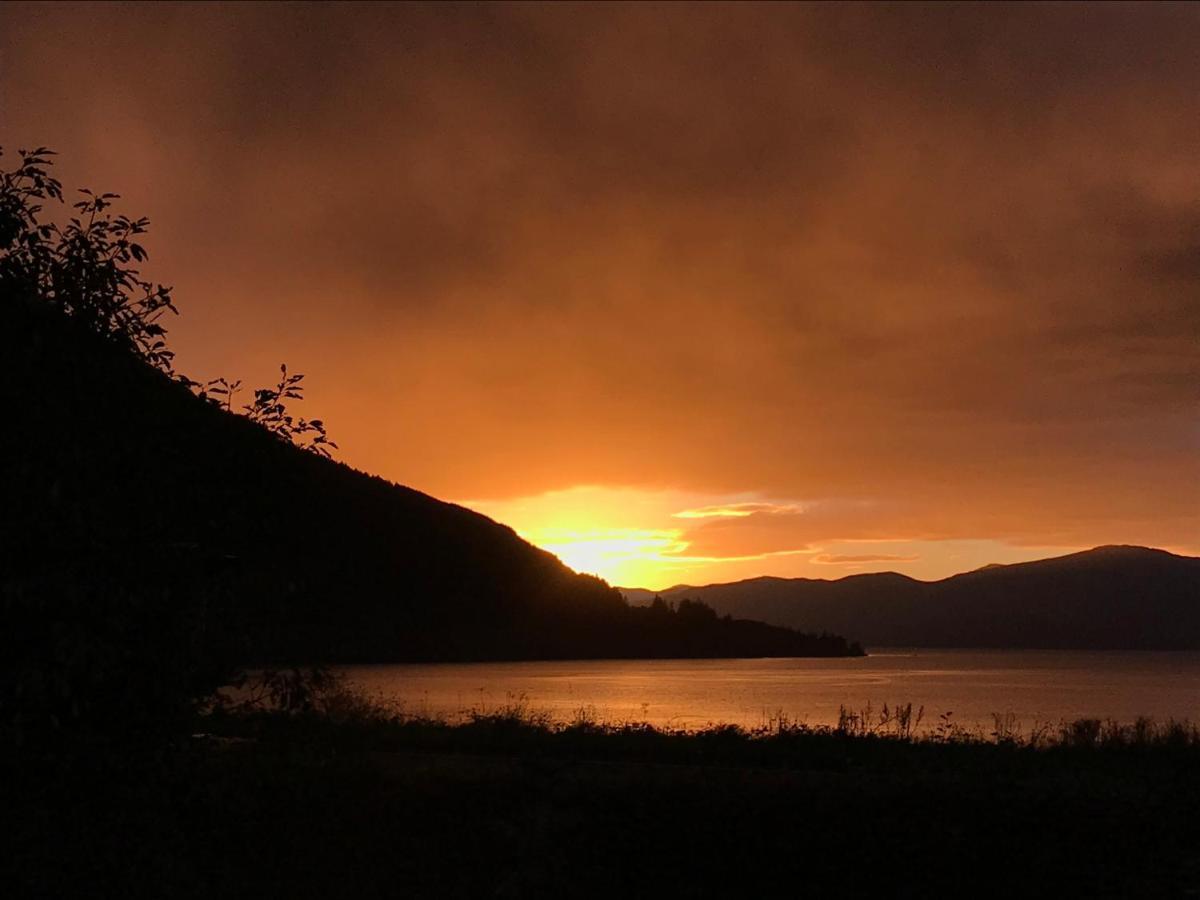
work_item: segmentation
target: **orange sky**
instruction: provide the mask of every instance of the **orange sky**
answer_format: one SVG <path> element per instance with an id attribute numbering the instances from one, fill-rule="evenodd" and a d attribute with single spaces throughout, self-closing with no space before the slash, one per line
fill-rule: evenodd
<path id="1" fill-rule="evenodd" d="M 0 7 L 0 144 L 54 146 L 66 184 L 122 192 L 129 212 L 152 217 L 150 275 L 174 285 L 183 314 L 171 331 L 181 369 L 198 378 L 226 375 L 266 383 L 281 360 L 308 375 L 310 399 L 352 465 L 480 509 L 613 582 L 655 587 L 768 573 L 824 577 L 889 568 L 925 577 L 1103 543 L 1142 543 L 1200 554 L 1200 10 L 1193 6 L 729 6 L 7 5 Z"/>

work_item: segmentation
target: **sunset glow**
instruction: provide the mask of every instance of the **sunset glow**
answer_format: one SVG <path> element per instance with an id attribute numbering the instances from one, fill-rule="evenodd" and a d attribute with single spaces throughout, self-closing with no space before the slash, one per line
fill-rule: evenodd
<path id="1" fill-rule="evenodd" d="M 658 583 L 673 555 L 686 551 L 687 543 L 680 540 L 681 532 L 628 529 L 604 529 L 582 530 L 559 529 L 552 526 L 522 532 L 522 536 L 554 554 L 577 571 L 600 576 L 615 584 Z"/>
<path id="2" fill-rule="evenodd" d="M 877 534 L 866 524 L 872 508 L 865 504 L 786 500 L 748 499 L 745 495 L 707 496 L 683 491 L 604 487 L 592 485 L 502 501 L 472 500 L 463 504 L 509 524 L 530 542 L 551 552 L 577 571 L 598 575 L 616 586 L 661 589 L 682 583 L 703 584 L 764 575 L 787 577 L 834 578 L 865 571 L 897 571 L 917 577 L 934 579 L 994 563 L 1007 563 L 1035 559 L 1080 548 L 1069 545 L 1013 546 L 997 541 Z"/>
<path id="3" fill-rule="evenodd" d="M 9 0 L 0 4 L 0 596 L 5 671 L 0 697 L 5 896 L 39 897 L 649 898 L 1001 896 L 1200 898 L 1200 2 L 569 2 Z"/>
<path id="4" fill-rule="evenodd" d="M 248 385 L 268 383 L 284 359 L 306 374 L 307 398 L 353 467 L 483 511 L 588 572 L 643 585 L 781 574 L 821 577 L 891 568 L 930 575 L 1061 550 L 1124 542 L 1200 554 L 1200 319 L 1195 298 L 1200 186 L 1200 63 L 1186 6 L 981 6 L 880 15 L 860 4 L 735 7 L 488 5 L 485 13 L 417 5 L 199 5 L 131 6 L 117 19 L 103 5 L 42 4 L 25 16 L 0 11 L 5 36 L 3 126 L 13 142 L 35 141 L 71 154 L 67 183 L 115 191 L 154 222 L 148 277 L 171 282 L 182 315 L 170 327 L 178 367 L 200 379 L 236 375 Z"/>

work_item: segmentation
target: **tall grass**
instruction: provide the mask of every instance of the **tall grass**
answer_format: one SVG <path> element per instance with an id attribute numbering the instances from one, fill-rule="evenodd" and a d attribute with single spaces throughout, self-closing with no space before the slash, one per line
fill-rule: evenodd
<path id="1" fill-rule="evenodd" d="M 198 722 L 200 730 L 217 735 L 272 739 L 278 738 L 346 742 L 383 749 L 479 749 L 543 747 L 561 750 L 638 749 L 639 753 L 670 746 L 703 757 L 722 747 L 722 753 L 740 748 L 747 754 L 832 742 L 875 743 L 920 747 L 937 745 L 992 746 L 1032 751 L 1167 748 L 1200 750 L 1200 725 L 1184 720 L 1156 721 L 1143 716 L 1131 723 L 1090 717 L 1054 723 L 1036 722 L 1026 730 L 1012 712 L 993 714 L 993 729 L 961 726 L 946 712 L 922 730 L 927 710 L 910 702 L 851 710 L 842 706 L 836 725 L 812 725 L 778 712 L 754 728 L 714 722 L 699 728 L 665 727 L 634 720 L 616 721 L 601 718 L 594 707 L 580 707 L 564 720 L 531 706 L 526 695 L 508 695 L 502 705 L 471 707 L 455 720 L 409 711 L 397 703 L 366 695 L 335 678 L 319 686 L 303 708 L 288 710 L 267 698 L 253 704 L 211 708 Z"/>

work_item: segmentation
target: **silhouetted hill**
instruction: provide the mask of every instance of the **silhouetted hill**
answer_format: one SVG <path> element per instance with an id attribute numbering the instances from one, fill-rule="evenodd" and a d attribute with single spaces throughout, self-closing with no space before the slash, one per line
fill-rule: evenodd
<path id="1" fill-rule="evenodd" d="M 36 618 L 44 597 L 74 597 L 74 617 L 95 617 L 94 627 L 121 630 L 98 611 L 115 595 L 157 592 L 168 606 L 181 592 L 202 597 L 195 634 L 227 627 L 232 616 L 249 654 L 259 659 L 380 661 L 591 656 L 840 655 L 849 651 L 841 638 L 817 638 L 757 623 L 722 621 L 711 615 L 630 608 L 618 592 L 594 577 L 579 575 L 485 516 L 363 473 L 282 442 L 246 419 L 225 412 L 38 302 L 0 296 L 0 404 L 5 436 L 4 494 L 0 509 L 0 547 L 10 626 L 14 608 Z M 153 640 L 157 612 L 149 607 L 131 628 Z M 23 626 L 31 632 L 52 627 L 29 621 Z"/>
<path id="2" fill-rule="evenodd" d="M 695 598 L 721 612 L 793 627 L 853 634 L 867 646 L 981 647 L 1127 649 L 1200 649 L 1200 559 L 1140 547 L 1108 546 L 1055 558 L 1011 565 L 992 565 L 935 582 L 923 582 L 895 573 L 855 575 L 836 580 L 761 578 L 702 587 L 678 586 L 659 592 L 664 598 Z M 646 603 L 656 592 L 622 589 L 631 602 Z"/>

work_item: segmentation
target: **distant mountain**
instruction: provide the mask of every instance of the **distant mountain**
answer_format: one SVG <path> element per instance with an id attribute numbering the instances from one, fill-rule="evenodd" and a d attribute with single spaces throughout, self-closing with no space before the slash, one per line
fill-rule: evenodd
<path id="1" fill-rule="evenodd" d="M 681 585 L 659 592 L 622 588 L 630 602 L 647 603 L 658 593 L 667 599 L 694 598 L 720 612 L 808 630 L 851 634 L 868 646 L 1121 649 L 1200 649 L 1200 558 L 1184 557 L 1160 550 L 1128 546 L 1106 546 L 1051 559 L 1010 565 L 994 565 L 929 583 L 895 573 L 861 574 L 834 580 L 764 578 L 700 587 Z"/>
<path id="2" fill-rule="evenodd" d="M 250 658 L 302 661 L 373 661 L 622 656 L 840 655 L 853 651 L 841 638 L 818 638 L 759 623 L 723 621 L 698 609 L 655 611 L 630 607 L 618 592 L 597 578 L 580 575 L 487 517 L 292 447 L 240 416 L 229 414 L 37 301 L 0 295 L 0 413 L 5 443 L 0 500 L 0 578 L 11 653 L 69 627 L 113 632 L 112 642 L 153 644 L 200 639 L 216 630 L 232 631 Z M 163 623 L 186 605 L 190 619 L 169 641 Z M 125 597 L 120 615 L 103 610 Z"/>

